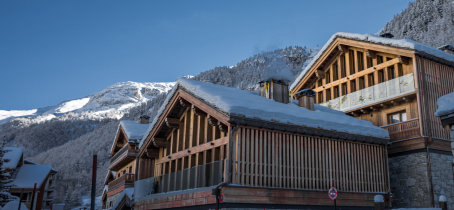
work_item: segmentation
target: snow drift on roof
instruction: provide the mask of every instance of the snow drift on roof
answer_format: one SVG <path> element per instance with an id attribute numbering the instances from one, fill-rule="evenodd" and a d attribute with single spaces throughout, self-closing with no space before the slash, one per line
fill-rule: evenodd
<path id="1" fill-rule="evenodd" d="M 259 96 L 256 92 L 247 91 L 188 79 L 180 78 L 177 81 L 178 85 L 198 98 L 224 114 L 229 115 L 237 115 L 269 121 L 276 121 L 282 123 L 289 123 L 302 126 L 332 130 L 382 138 L 389 138 L 388 131 L 375 126 L 371 122 L 358 119 L 332 111 L 317 105 L 315 111 L 311 111 L 293 104 L 283 104 L 267 98 Z M 170 93 L 143 138 L 144 140 L 151 131 L 174 93 Z M 140 146 L 144 143 L 143 139 Z"/>
<path id="2" fill-rule="evenodd" d="M 140 140 L 146 131 L 149 126 L 149 124 L 142 124 L 137 121 L 133 121 L 125 120 L 119 122 L 125 132 L 129 140 Z"/>
<path id="3" fill-rule="evenodd" d="M 3 159 L 10 159 L 10 161 L 8 162 L 4 162 L 3 164 L 3 168 L 6 169 L 15 169 L 17 166 L 22 156 L 24 150 L 23 148 L 13 147 L 4 147 L 4 150 L 10 150 L 10 151 L 5 153 L 3 157 Z"/>
<path id="4" fill-rule="evenodd" d="M 37 184 L 37 188 L 39 188 L 43 183 L 50 172 L 52 168 L 52 166 L 48 165 L 35 165 L 25 164 L 20 167 L 17 175 L 13 182 L 10 184 L 14 185 L 14 188 L 24 188 L 31 189 L 33 188 L 35 183 Z"/>
<path id="5" fill-rule="evenodd" d="M 19 201 L 11 201 L 7 203 L 3 207 L 4 210 L 14 210 L 18 209 L 19 205 Z M 20 209 L 23 210 L 28 210 L 27 206 L 23 203 L 21 203 Z M 0 207 L 1 209 L 1 205 Z"/>
<path id="6" fill-rule="evenodd" d="M 454 113 L 454 92 L 453 92 L 440 97 L 437 101 L 438 109 L 436 110 L 435 115 L 439 117 L 445 115 L 449 114 Z"/>
<path id="7" fill-rule="evenodd" d="M 314 64 L 333 42 L 336 38 L 340 37 L 368 42 L 373 43 L 386 45 L 394 47 L 403 48 L 417 51 L 421 51 L 443 59 L 449 61 L 454 62 L 454 55 L 443 51 L 420 43 L 412 40 L 406 39 L 398 39 L 386 38 L 370 34 L 362 34 L 342 32 L 339 32 L 334 34 L 322 48 L 314 57 L 310 63 L 306 67 L 298 76 L 289 89 L 293 89 L 312 67 Z"/>

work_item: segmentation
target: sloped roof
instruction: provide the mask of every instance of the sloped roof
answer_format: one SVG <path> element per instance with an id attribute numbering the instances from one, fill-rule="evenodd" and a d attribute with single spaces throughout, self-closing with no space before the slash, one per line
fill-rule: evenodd
<path id="1" fill-rule="evenodd" d="M 443 51 L 439 49 L 425 45 L 415 41 L 407 39 L 400 39 L 386 38 L 370 34 L 364 34 L 341 32 L 339 32 L 334 34 L 322 48 L 314 57 L 310 63 L 306 67 L 298 76 L 295 81 L 291 84 L 290 89 L 296 88 L 296 86 L 313 66 L 317 61 L 320 57 L 328 48 L 332 44 L 336 38 L 345 38 L 350 39 L 372 43 L 407 49 L 412 50 L 419 52 L 423 52 L 439 58 L 450 62 L 454 62 L 454 55 Z"/>
<path id="2" fill-rule="evenodd" d="M 37 188 L 39 188 L 49 174 L 52 169 L 52 166 L 48 165 L 37 165 L 25 164 L 20 167 L 17 175 L 14 180 L 11 184 L 15 186 L 12 188 L 24 188 L 31 189 L 33 188 L 35 183 L 37 184 Z"/>
<path id="3" fill-rule="evenodd" d="M 175 92 L 177 87 L 183 89 L 202 101 L 226 115 L 232 115 L 241 116 L 268 121 L 275 121 L 286 124 L 290 123 L 294 125 L 304 126 L 357 134 L 367 136 L 371 136 L 379 138 L 389 138 L 388 131 L 378 127 L 374 126 L 371 122 L 354 118 L 346 115 L 337 111 L 330 110 L 319 105 L 315 105 L 315 111 L 311 111 L 293 104 L 283 104 L 267 98 L 259 96 L 258 93 L 197 81 L 191 79 L 179 78 L 175 87 L 168 95 L 165 101 L 145 134 L 139 146 L 141 147 L 148 134 L 151 132 L 159 118 Z"/>
<path id="4" fill-rule="evenodd" d="M 13 147 L 4 147 L 4 150 L 10 150 L 10 151 L 5 153 L 3 157 L 3 159 L 10 159 L 10 161 L 8 162 L 4 162 L 3 164 L 3 168 L 6 169 L 15 169 L 19 163 L 20 160 L 23 154 L 24 149 L 23 148 Z"/>
<path id="5" fill-rule="evenodd" d="M 440 97 L 437 101 L 438 109 L 436 110 L 435 115 L 439 117 L 444 115 L 448 115 L 449 114 L 454 113 L 454 92 L 453 92 Z"/>
<path id="6" fill-rule="evenodd" d="M 126 135 L 129 140 L 140 140 L 145 132 L 146 132 L 149 126 L 149 124 L 142 124 L 137 121 L 133 121 L 125 120 L 119 122 L 125 132 Z"/>

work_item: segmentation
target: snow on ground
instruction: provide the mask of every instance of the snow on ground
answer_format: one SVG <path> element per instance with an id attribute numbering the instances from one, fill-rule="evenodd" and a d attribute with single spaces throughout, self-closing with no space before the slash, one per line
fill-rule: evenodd
<path id="1" fill-rule="evenodd" d="M 326 109 L 319 109 L 316 111 L 311 111 L 291 103 L 289 104 L 278 103 L 271 99 L 259 96 L 256 92 L 247 91 L 188 79 L 180 78 L 176 80 L 179 85 L 206 103 L 227 114 L 244 116 L 248 118 L 256 118 L 268 121 L 277 121 L 283 123 L 289 123 L 297 125 L 357 134 L 382 138 L 389 138 L 389 134 L 387 130 L 375 126 L 370 122 L 354 118 L 346 115 L 326 111 Z M 145 139 L 150 132 L 173 95 L 176 88 L 168 95 L 149 128 L 142 139 Z"/>
<path id="2" fill-rule="evenodd" d="M 23 148 L 13 147 L 5 147 L 4 150 L 10 150 L 4 154 L 3 159 L 9 159 L 9 162 L 4 162 L 3 164 L 3 168 L 6 169 L 15 169 L 18 164 L 22 155 L 24 150 Z"/>
<path id="3" fill-rule="evenodd" d="M 406 39 L 398 39 L 386 38 L 375 35 L 369 34 L 364 34 L 341 32 L 339 32 L 334 34 L 315 56 L 312 60 L 306 67 L 298 76 L 295 81 L 291 84 L 290 89 L 293 89 L 298 83 L 306 74 L 309 70 L 327 49 L 336 38 L 341 37 L 369 42 L 378 44 L 382 44 L 394 47 L 404 48 L 427 53 L 440 58 L 444 59 L 448 61 L 454 62 L 454 55 L 443 51 L 433 47 L 428 46 L 412 40 Z"/>
<path id="4" fill-rule="evenodd" d="M 101 116 L 107 113 L 116 113 L 117 120 L 123 116 L 121 112 L 154 98 L 161 93 L 167 92 L 174 86 L 175 82 L 161 83 L 148 83 L 126 82 L 122 82 L 109 86 L 103 90 L 83 98 L 73 100 L 65 101 L 57 105 L 37 109 L 27 110 L 0 110 L 0 124 L 5 123 L 17 118 L 30 117 L 37 118 L 37 122 L 40 123 L 47 121 L 69 112 L 78 112 L 76 113 L 90 111 L 93 116 Z"/>
<path id="5" fill-rule="evenodd" d="M 0 209 L 7 210 L 15 210 L 19 208 L 19 201 L 13 201 L 6 203 L 5 206 L 4 205 L 2 209 L 0 205 Z M 21 203 L 20 209 L 23 210 L 28 210 L 27 206 L 23 203 Z"/>
<path id="6" fill-rule="evenodd" d="M 453 92 L 440 97 L 437 101 L 438 109 L 436 110 L 435 115 L 439 117 L 445 115 L 449 114 L 454 113 L 454 92 Z"/>

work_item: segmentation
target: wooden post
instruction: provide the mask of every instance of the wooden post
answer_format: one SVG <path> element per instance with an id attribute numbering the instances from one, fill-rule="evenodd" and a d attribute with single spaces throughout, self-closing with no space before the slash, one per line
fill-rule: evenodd
<path id="1" fill-rule="evenodd" d="M 445 196 L 443 195 L 442 194 L 439 198 L 439 208 L 443 209 L 441 210 L 445 210 L 449 209 L 447 207 L 447 200 Z"/>
<path id="2" fill-rule="evenodd" d="M 384 210 L 384 200 L 382 195 L 376 195 L 374 198 L 374 209 L 377 210 Z"/>

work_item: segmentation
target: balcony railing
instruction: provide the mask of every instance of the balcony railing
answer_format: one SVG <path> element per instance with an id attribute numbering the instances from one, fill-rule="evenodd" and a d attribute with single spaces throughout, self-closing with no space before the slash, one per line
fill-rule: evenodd
<path id="1" fill-rule="evenodd" d="M 228 159 L 213 162 L 174 172 L 165 174 L 158 176 L 145 179 L 134 182 L 134 194 L 135 200 L 150 194 L 161 193 L 198 188 L 213 186 L 218 184 L 222 182 L 223 178 L 225 161 Z"/>
<path id="2" fill-rule="evenodd" d="M 408 139 L 421 136 L 420 131 L 419 123 L 419 119 L 415 118 L 407 121 L 393 124 L 384 126 L 381 127 L 389 131 L 390 138 L 390 142 L 399 140 Z"/>
<path id="3" fill-rule="evenodd" d="M 127 156 L 129 152 L 130 153 L 135 153 L 135 150 L 133 149 L 128 149 L 128 145 L 126 145 L 118 151 L 112 158 L 111 156 L 110 162 L 111 166 L 113 164 L 125 156 Z M 134 154 L 133 156 L 135 156 Z"/>
<path id="4" fill-rule="evenodd" d="M 333 109 L 343 111 L 347 111 L 380 101 L 381 100 L 385 100 L 400 95 L 412 92 L 415 90 L 414 82 L 413 73 L 412 73 L 369 87 L 363 89 L 334 99 L 320 104 L 321 105 Z"/>
<path id="5" fill-rule="evenodd" d="M 127 173 L 108 183 L 108 191 L 114 190 L 115 189 L 125 184 L 133 184 L 135 180 L 135 175 L 130 173 Z"/>

